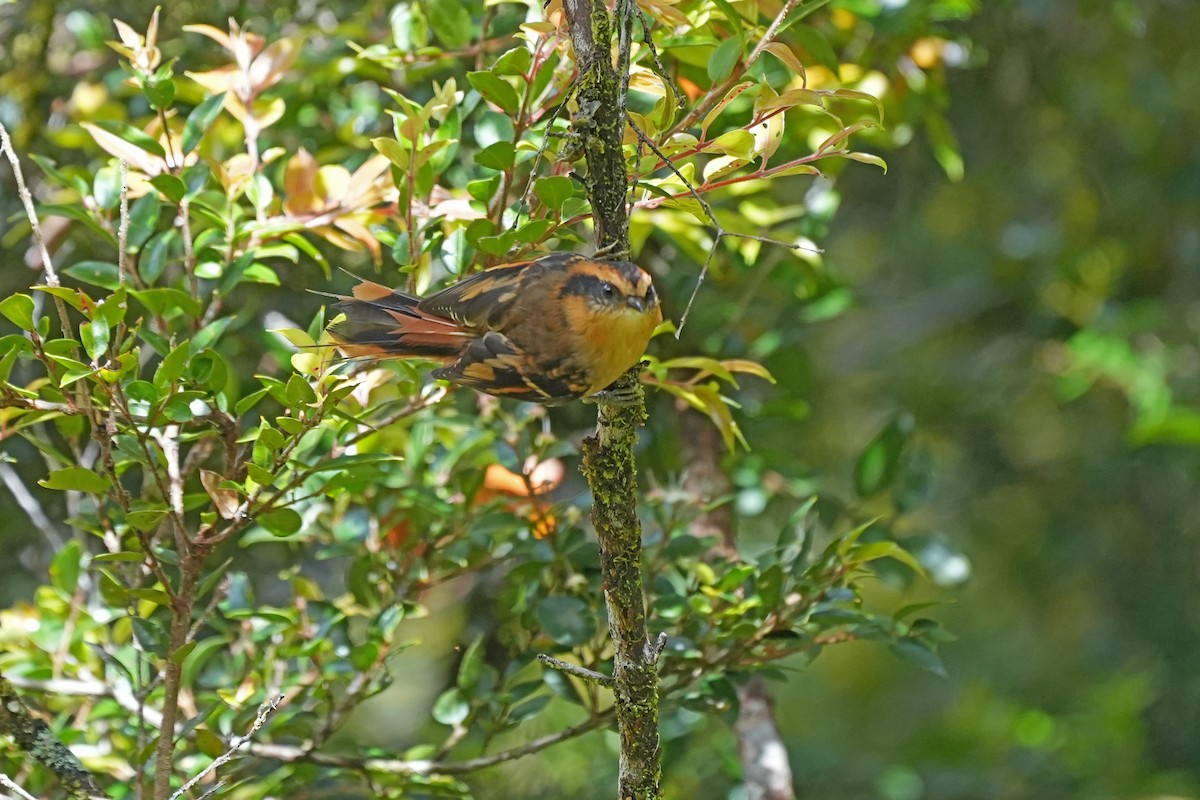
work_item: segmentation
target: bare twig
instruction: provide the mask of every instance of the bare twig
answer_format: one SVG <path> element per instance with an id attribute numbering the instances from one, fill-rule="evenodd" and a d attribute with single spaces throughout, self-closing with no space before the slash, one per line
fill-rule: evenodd
<path id="1" fill-rule="evenodd" d="M 56 287 L 60 284 L 45 242 L 37 216 L 32 197 L 25 181 L 18 157 L 12 147 L 8 132 L 4 125 L 0 123 L 0 150 L 3 150 L 11 165 L 17 186 L 18 193 L 32 227 L 32 237 L 40 255 L 48 286 Z"/>
<path id="2" fill-rule="evenodd" d="M 29 491 L 15 470 L 6 461 L 0 461 L 0 478 L 13 496 L 18 505 L 28 516 L 30 520 L 52 546 L 57 551 L 66 545 L 67 539 L 45 513 L 37 499 Z"/>
<path id="3" fill-rule="evenodd" d="M 264 725 L 267 719 L 285 699 L 283 695 L 279 695 L 263 704 L 260 708 L 255 720 L 245 735 L 235 737 L 231 740 L 227 751 L 212 762 L 203 770 L 188 781 L 177 791 L 171 796 L 171 800 L 178 800 L 182 797 L 194 786 L 211 773 L 236 757 L 238 753 Z"/>
<path id="4" fill-rule="evenodd" d="M 545 654 L 539 654 L 537 657 L 538 661 L 547 666 L 586 681 L 608 687 L 613 686 L 613 679 L 609 676 L 584 667 L 557 659 Z"/>
<path id="5" fill-rule="evenodd" d="M 13 792 L 23 800 L 37 800 L 31 795 L 13 781 L 7 774 L 0 773 L 0 785 L 9 791 Z"/>
<path id="6" fill-rule="evenodd" d="M 342 756 L 318 752 L 302 747 L 269 743 L 250 743 L 248 750 L 253 755 L 285 762 L 303 761 L 322 765 L 396 774 L 464 774 L 514 760 L 543 750 L 551 746 L 604 726 L 613 720 L 613 711 L 607 710 L 579 724 L 503 751 L 462 761 L 446 762 Z"/>
<path id="7" fill-rule="evenodd" d="M 120 193 L 119 216 L 120 222 L 118 230 L 118 254 L 117 261 L 119 280 L 119 286 L 124 287 L 126 283 L 127 253 L 129 221 L 128 188 L 128 166 L 125 159 L 120 159 L 120 183 L 121 189 Z"/>
<path id="8" fill-rule="evenodd" d="M 46 244 L 37 215 L 32 196 L 25 181 L 19 160 L 14 150 L 6 128 L 0 123 L 0 147 L 10 162 L 17 187 L 18 193 L 31 226 L 31 232 L 34 244 L 41 258 L 46 284 L 51 287 L 58 287 L 60 283 Z M 54 301 L 65 338 L 71 339 L 70 323 L 65 304 L 61 298 L 55 296 Z"/>
<path id="9" fill-rule="evenodd" d="M 714 246 L 709 250 L 691 295 L 686 305 L 675 333 L 677 340 L 681 335 L 690 311 L 716 251 L 716 246 L 722 238 L 728 237 L 743 238 L 776 245 L 795 250 L 801 249 L 802 245 L 765 236 L 728 231 L 721 225 L 711 207 L 697 189 L 653 141 L 631 118 L 627 118 L 627 122 L 640 141 L 650 148 L 683 183 L 690 193 L 699 204 L 715 230 Z"/>
<path id="10" fill-rule="evenodd" d="M 724 81 L 713 85 L 697 102 L 691 111 L 670 130 L 671 134 L 687 129 L 700 120 L 752 66 L 773 41 L 783 23 L 802 0 L 787 0 L 743 65 L 742 69 L 734 72 Z M 730 24 L 740 24 L 734 20 Z"/>

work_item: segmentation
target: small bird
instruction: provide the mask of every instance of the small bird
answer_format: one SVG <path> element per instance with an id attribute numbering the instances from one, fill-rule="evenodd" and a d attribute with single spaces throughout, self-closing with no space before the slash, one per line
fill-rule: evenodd
<path id="1" fill-rule="evenodd" d="M 366 280 L 353 289 L 353 297 L 339 296 L 329 333 L 347 356 L 428 358 L 448 364 L 433 371 L 433 376 L 494 395 L 554 406 L 600 393 L 640 359 L 656 326 L 663 320 L 659 300 L 648 273 L 629 261 L 598 261 L 583 255 L 555 253 L 531 260 L 497 266 L 470 276 L 431 296 L 420 299 Z"/>

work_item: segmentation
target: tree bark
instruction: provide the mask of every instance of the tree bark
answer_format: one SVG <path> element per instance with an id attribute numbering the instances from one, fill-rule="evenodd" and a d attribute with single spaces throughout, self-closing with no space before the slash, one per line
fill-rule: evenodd
<path id="1" fill-rule="evenodd" d="M 641 568 L 641 526 L 637 511 L 636 465 L 633 450 L 646 413 L 637 366 L 620 379 L 618 386 L 633 392 L 634 402 L 621 404 L 599 399 L 596 434 L 583 442 L 583 471 L 593 494 L 592 519 L 598 537 L 610 633 L 614 649 L 613 688 L 620 741 L 619 800 L 656 800 L 661 797 L 661 752 L 658 725 L 658 647 L 651 644 L 647 632 Z M 594 219 L 598 251 L 618 257 L 626 257 L 629 250 L 626 199 L 628 179 L 622 147 L 624 120 L 621 86 L 624 80 L 612 63 L 613 18 L 603 0 L 566 0 L 565 7 L 578 69 L 578 111 L 571 124 L 587 163 L 586 185 Z"/>
<path id="2" fill-rule="evenodd" d="M 756 676 L 737 688 L 739 706 L 735 729 L 746 800 L 795 800 L 793 777 L 787 751 L 777 726 L 770 691 L 762 679 Z M 733 492 L 733 484 L 721 463 L 724 446 L 712 423 L 697 411 L 681 406 L 679 410 L 686 472 L 684 486 L 696 495 L 697 505 L 704 507 Z M 698 515 L 690 522 L 690 532 L 697 537 L 717 536 L 720 540 L 719 549 L 731 557 L 737 554 L 735 524 L 732 503 L 724 503 Z"/>

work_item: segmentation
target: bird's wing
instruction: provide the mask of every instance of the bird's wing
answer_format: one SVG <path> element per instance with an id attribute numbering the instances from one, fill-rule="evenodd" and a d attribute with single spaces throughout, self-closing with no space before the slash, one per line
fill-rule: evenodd
<path id="1" fill-rule="evenodd" d="M 426 313 L 451 319 L 461 325 L 476 328 L 493 328 L 499 325 L 505 313 L 518 296 L 523 275 L 532 262 L 522 262 L 491 268 L 464 279 L 437 293 L 421 300 L 418 305 L 419 309 Z"/>
<path id="2" fill-rule="evenodd" d="M 469 343 L 455 364 L 435 370 L 432 374 L 436 377 L 491 394 L 499 396 L 551 405 L 566 402 L 578 396 L 565 381 L 530 372 L 527 368 L 530 364 L 528 357 L 504 335 L 494 331 L 490 331 Z"/>

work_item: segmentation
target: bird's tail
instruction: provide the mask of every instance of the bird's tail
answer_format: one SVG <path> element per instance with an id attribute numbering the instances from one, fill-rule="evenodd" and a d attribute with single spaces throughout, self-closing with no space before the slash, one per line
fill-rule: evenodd
<path id="1" fill-rule="evenodd" d="M 370 281 L 363 281 L 353 289 L 353 296 L 337 296 L 340 301 L 331 308 L 335 316 L 328 330 L 340 349 L 350 357 L 419 357 L 449 362 L 457 359 L 468 342 L 477 335 L 448 319 L 431 315 L 418 309 L 419 299 Z"/>

